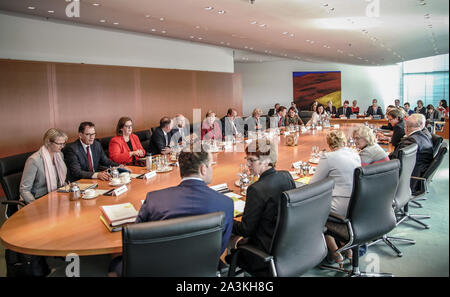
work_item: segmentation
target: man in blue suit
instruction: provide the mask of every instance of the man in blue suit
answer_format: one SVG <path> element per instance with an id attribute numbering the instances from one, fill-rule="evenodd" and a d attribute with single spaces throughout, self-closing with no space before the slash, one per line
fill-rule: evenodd
<path id="1" fill-rule="evenodd" d="M 176 186 L 147 193 L 146 198 L 137 216 L 135 223 L 164 220 L 173 218 L 204 214 L 222 211 L 225 213 L 225 219 L 224 228 L 222 232 L 222 243 L 221 254 L 225 250 L 231 234 L 233 223 L 234 207 L 233 200 L 207 186 L 212 180 L 212 167 L 211 163 L 212 159 L 210 153 L 204 152 L 186 152 L 184 151 L 180 153 L 179 160 L 180 174 L 182 179 L 180 184 Z M 121 275 L 121 257 L 112 260 L 109 270 L 109 276 Z"/>

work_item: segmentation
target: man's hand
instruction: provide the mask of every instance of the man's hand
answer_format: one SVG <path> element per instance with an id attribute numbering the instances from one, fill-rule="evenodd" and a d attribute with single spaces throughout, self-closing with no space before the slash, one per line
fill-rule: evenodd
<path id="1" fill-rule="evenodd" d="M 97 178 L 103 181 L 108 181 L 110 179 L 110 175 L 105 171 L 101 172 L 98 172 Z"/>

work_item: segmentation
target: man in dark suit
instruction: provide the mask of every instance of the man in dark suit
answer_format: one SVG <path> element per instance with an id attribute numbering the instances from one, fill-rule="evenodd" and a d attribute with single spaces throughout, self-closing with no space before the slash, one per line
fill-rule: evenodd
<path id="1" fill-rule="evenodd" d="M 372 101 L 372 105 L 370 106 L 369 107 L 366 113 L 366 116 L 371 116 L 378 115 L 381 117 L 379 118 L 384 118 L 384 115 L 382 110 L 380 106 L 378 106 L 377 101 L 377 99 L 373 99 Z"/>
<path id="2" fill-rule="evenodd" d="M 428 168 L 431 163 L 433 159 L 433 144 L 431 138 L 421 130 L 425 129 L 424 128 L 426 120 L 424 116 L 416 113 L 408 117 L 405 124 L 405 132 L 406 136 L 401 140 L 399 144 L 391 154 L 389 157 L 392 159 L 398 158 L 399 150 L 413 143 L 417 143 L 418 147 L 416 158 L 416 163 L 412 173 L 412 176 L 420 177 Z M 418 181 L 413 179 L 411 181 L 411 188 L 413 192 L 417 190 L 420 183 L 416 182 Z"/>
<path id="3" fill-rule="evenodd" d="M 96 132 L 94 123 L 90 122 L 82 122 L 79 127 L 79 139 L 74 142 L 67 145 L 64 150 L 65 161 L 68 170 L 67 175 L 70 182 L 82 179 L 97 178 L 101 180 L 109 180 L 109 174 L 104 170 L 109 168 L 111 166 L 117 166 L 119 165 L 108 159 L 102 148 L 101 144 L 97 141 L 95 139 Z"/>
<path id="4" fill-rule="evenodd" d="M 284 127 L 285 127 L 285 119 L 287 112 L 287 108 L 284 106 L 280 106 L 277 111 L 275 115 L 270 118 L 270 128 L 274 128 L 279 127 L 277 128 Z"/>
<path id="5" fill-rule="evenodd" d="M 268 113 L 269 118 L 270 117 L 274 116 L 278 109 L 279 109 L 280 105 L 279 103 L 276 103 L 274 107 L 275 108 L 270 109 Z"/>
<path id="6" fill-rule="evenodd" d="M 167 154 L 171 152 L 170 145 L 172 125 L 172 122 L 169 117 L 165 116 L 160 120 L 160 127 L 156 128 L 151 137 L 149 148 L 149 151 L 153 154 Z"/>
<path id="7" fill-rule="evenodd" d="M 328 101 L 327 106 L 325 109 L 325 111 L 331 115 L 333 117 L 335 117 L 337 112 L 335 106 L 333 106 L 333 102 L 332 101 Z"/>
<path id="8" fill-rule="evenodd" d="M 347 105 L 349 105 L 349 101 L 347 100 L 345 100 L 343 106 L 338 108 L 337 115 L 339 117 L 345 117 L 349 118 L 352 113 L 352 111 L 350 107 Z"/>
<path id="9" fill-rule="evenodd" d="M 222 136 L 225 141 L 225 136 L 231 137 L 242 136 L 243 134 L 243 125 L 238 125 L 244 123 L 238 123 L 237 118 L 237 111 L 233 108 L 229 108 L 226 115 L 220 120 L 221 122 Z"/>

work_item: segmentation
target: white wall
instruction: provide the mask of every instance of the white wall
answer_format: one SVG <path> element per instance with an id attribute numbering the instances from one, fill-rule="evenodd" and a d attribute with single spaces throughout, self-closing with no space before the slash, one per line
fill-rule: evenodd
<path id="1" fill-rule="evenodd" d="M 84 25 L 73 25 L 66 22 L 46 20 L 41 18 L 15 14 L 0 11 L 0 58 L 9 59 L 95 64 L 177 69 L 222 72 L 232 73 L 234 69 L 233 53 L 232 49 L 166 38 L 155 37 L 136 33 Z"/>
<path id="2" fill-rule="evenodd" d="M 294 60 L 282 60 L 278 61 L 257 63 L 235 63 L 235 73 L 242 73 L 243 105 L 243 115 L 250 115 L 255 106 L 261 108 L 265 114 L 277 102 L 278 102 L 288 107 L 293 98 L 293 83 L 292 72 L 301 71 L 341 71 L 341 78 L 342 100 L 349 100 L 351 105 L 352 100 L 356 99 L 361 110 L 367 110 L 373 98 L 378 99 L 378 103 L 384 110 L 386 105 L 393 104 L 394 99 L 399 98 L 400 88 L 400 76 L 401 78 L 400 66 L 395 65 L 391 66 L 375 67 L 356 66 L 352 65 L 326 63 L 320 64 L 303 62 Z"/>

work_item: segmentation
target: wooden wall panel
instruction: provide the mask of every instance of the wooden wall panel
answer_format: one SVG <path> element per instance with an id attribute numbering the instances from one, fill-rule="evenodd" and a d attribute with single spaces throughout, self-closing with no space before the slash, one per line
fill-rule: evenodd
<path id="1" fill-rule="evenodd" d="M 42 145 L 42 138 L 45 132 L 54 125 L 54 118 L 53 111 L 50 104 L 49 91 L 49 72 L 48 65 L 44 63 L 21 62 L 4 60 L 0 62 L 0 115 L 2 131 L 0 134 L 0 156 L 5 156 L 35 150 Z"/>
<path id="2" fill-rule="evenodd" d="M 122 116 L 129 116 L 133 119 L 135 131 L 158 126 L 160 118 L 165 115 L 172 117 L 178 113 L 182 113 L 192 122 L 193 108 L 202 108 L 202 118 L 208 109 L 213 109 L 221 118 L 229 107 L 235 107 L 240 114 L 242 110 L 242 87 L 240 74 L 147 68 L 60 63 L 7 60 L 0 59 L 0 122 L 4 132 L 0 134 L 0 157 L 26 152 L 38 149 L 42 143 L 42 137 L 45 131 L 52 127 L 60 128 L 68 134 L 71 140 L 76 139 L 79 122 L 92 120 L 96 125 L 97 137 L 111 136 L 115 134 L 115 129 L 118 119 Z"/>
<path id="3" fill-rule="evenodd" d="M 129 116 L 133 119 L 135 127 L 142 126 L 142 123 L 137 123 L 136 120 L 135 84 L 134 69 L 130 67 L 118 67 L 91 65 L 55 64 L 56 90 L 58 106 L 56 110 L 58 116 L 58 120 L 56 124 L 73 138 L 77 135 L 79 123 L 83 121 L 93 121 L 96 125 L 97 138 L 111 135 L 115 135 L 115 128 L 120 117 L 125 116 Z"/>

